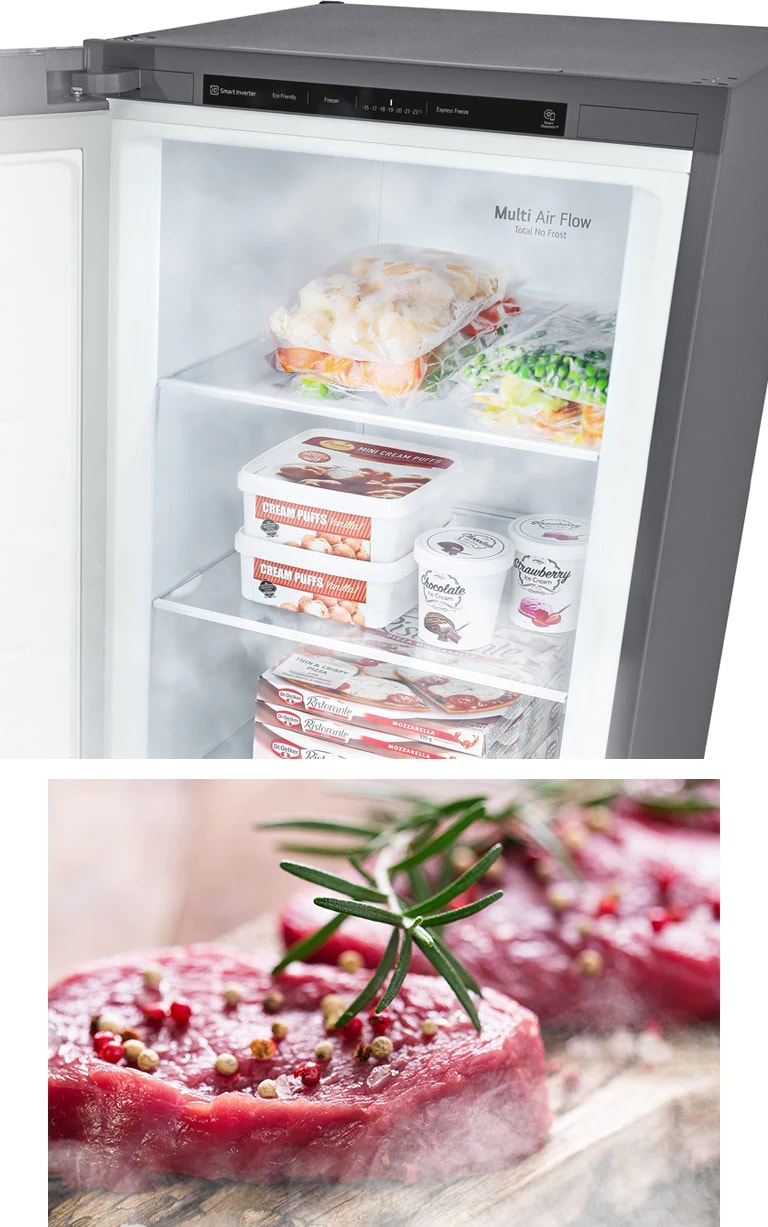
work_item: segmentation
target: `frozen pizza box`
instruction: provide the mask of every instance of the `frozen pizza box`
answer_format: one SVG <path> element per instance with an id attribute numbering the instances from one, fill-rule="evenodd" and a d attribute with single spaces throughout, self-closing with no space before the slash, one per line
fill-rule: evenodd
<path id="1" fill-rule="evenodd" d="M 256 703 L 256 721 L 270 729 L 283 731 L 289 738 L 297 735 L 312 742 L 316 739 L 322 748 L 340 749 L 345 757 L 356 756 L 359 752 L 385 757 L 430 760 L 453 759 L 463 757 L 463 752 L 455 748 L 443 748 L 416 741 L 409 737 L 397 736 L 385 729 L 377 730 L 346 723 L 340 723 L 323 716 L 319 716 L 294 709 L 277 706 L 273 707 L 262 701 Z"/>
<path id="2" fill-rule="evenodd" d="M 286 760 L 319 761 L 347 756 L 332 748 L 320 745 L 308 738 L 292 734 L 290 736 L 280 729 L 269 728 L 257 720 L 254 725 L 254 733 L 252 759 L 257 760 L 275 758 Z"/>
<path id="3" fill-rule="evenodd" d="M 320 557 L 339 558 L 352 562 L 391 563 L 410 553 L 416 536 L 425 529 L 447 522 L 463 464 L 455 453 L 432 447 L 420 449 L 405 443 L 349 432 L 324 433 L 313 429 L 289 438 L 246 464 L 239 472 L 238 483 L 244 502 L 244 533 L 260 541 L 294 548 Z"/>
<path id="4" fill-rule="evenodd" d="M 427 699 L 398 667 L 366 658 L 353 658 L 310 649 L 290 654 L 261 677 L 256 698 L 272 707 L 336 725 L 338 739 L 347 725 L 399 739 L 410 739 L 436 749 L 479 757 L 495 757 L 514 754 L 521 755 L 545 732 L 558 705 L 507 691 L 454 681 L 455 693 L 463 692 L 463 703 L 493 704 L 480 709 L 479 719 L 457 705 L 452 712 Z"/>

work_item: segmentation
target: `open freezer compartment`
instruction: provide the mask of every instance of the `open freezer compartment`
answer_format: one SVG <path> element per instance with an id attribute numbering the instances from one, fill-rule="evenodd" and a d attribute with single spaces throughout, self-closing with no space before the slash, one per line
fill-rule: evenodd
<path id="1" fill-rule="evenodd" d="M 236 484 L 239 467 L 294 433 L 297 425 L 334 439 L 334 422 L 309 419 L 277 407 L 253 407 L 201 390 L 196 394 L 168 379 L 160 390 L 157 435 L 155 570 L 150 755 L 154 757 L 199 757 L 213 752 L 252 717 L 261 675 L 293 652 L 335 656 L 371 675 L 398 677 L 407 690 L 407 674 L 444 681 L 444 692 L 469 703 L 474 694 L 479 709 L 465 714 L 468 721 L 484 717 L 483 702 L 497 714 L 517 695 L 563 710 L 574 634 L 542 634 L 513 625 L 509 615 L 512 579 L 508 574 L 492 639 L 482 647 L 462 651 L 441 649 L 419 639 L 417 608 L 409 602 L 385 627 L 346 624 L 246 599 L 242 592 L 240 556 L 231 548 L 243 515 L 243 497 Z M 527 451 L 510 451 L 500 472 L 497 454 L 484 444 L 462 439 L 453 449 L 462 461 L 462 475 L 446 521 L 502 537 L 508 533 L 510 521 L 521 513 L 566 505 L 575 516 L 589 517 L 597 466 Z M 375 429 L 375 437 L 401 447 L 409 442 L 408 431 Z M 415 712 L 446 720 L 448 714 L 422 700 Z M 243 732 L 227 750 L 237 749 L 252 749 Z M 311 568 L 313 551 L 295 550 L 296 555 Z M 527 738 L 521 748 L 537 749 Z M 363 438 L 371 427 L 357 426 Z"/>
<path id="2" fill-rule="evenodd" d="M 607 737 L 687 175 L 670 151 L 586 150 L 530 138 L 472 134 L 443 133 L 433 149 L 434 134 L 396 134 L 340 121 L 249 115 L 236 132 L 216 132 L 222 118 L 168 108 L 169 122 L 146 121 L 146 105 L 117 104 L 115 130 L 118 194 L 115 388 L 117 460 L 112 594 L 115 612 L 111 752 L 181 757 L 246 754 L 259 679 L 291 651 L 339 654 L 366 669 L 400 669 L 554 704 L 576 734 L 571 752 L 602 754 Z M 433 528 L 452 523 L 503 536 L 520 515 L 566 517 L 591 524 L 578 626 L 561 635 L 537 624 L 534 597 L 526 625 L 515 624 L 508 578 L 493 632 L 481 647 L 449 651 L 421 638 L 414 600 L 382 625 L 344 625 L 245 598 L 234 540 L 245 514 L 237 475 L 244 465 L 302 432 L 319 441 L 348 434 L 417 453 L 446 449 L 459 460 L 449 506 Z M 410 307 L 393 295 L 360 326 L 372 266 L 378 294 L 387 276 L 422 279 Z M 146 652 L 146 684 L 129 681 L 117 647 L 121 625 L 139 658 Z M 418 358 L 384 363 L 380 356 L 407 358 L 402 332 L 417 335 Z M 142 211 L 147 259 L 133 263 Z M 350 301 L 328 322 L 339 285 Z M 359 344 L 378 346 L 376 361 L 360 358 Z M 494 270 L 483 288 L 478 269 Z M 414 377 L 403 392 L 403 368 Z M 454 298 L 445 305 L 446 278 Z"/>

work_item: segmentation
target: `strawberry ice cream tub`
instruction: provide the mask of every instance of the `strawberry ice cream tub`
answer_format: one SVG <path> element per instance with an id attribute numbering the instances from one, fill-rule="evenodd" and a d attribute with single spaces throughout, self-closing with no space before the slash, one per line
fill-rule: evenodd
<path id="1" fill-rule="evenodd" d="M 588 544 L 589 524 L 585 521 L 554 515 L 532 515 L 511 521 L 510 532 L 514 548 L 514 560 L 512 565 L 511 616 L 514 623 L 527 629 L 545 633 L 561 633 L 575 629 Z"/>
<path id="2" fill-rule="evenodd" d="M 257 540 L 303 550 L 320 557 L 337 557 L 349 561 L 383 563 L 394 561 L 411 552 L 415 538 L 424 528 L 449 519 L 456 479 L 461 477 L 462 466 L 457 454 L 431 447 L 422 451 L 399 442 L 347 432 L 327 433 L 308 431 L 289 439 L 249 462 L 240 471 L 237 482 L 244 501 L 244 532 Z"/>
<path id="3" fill-rule="evenodd" d="M 241 561 L 241 591 L 245 599 L 284 610 L 335 622 L 342 626 L 383 627 L 410 608 L 416 600 L 416 565 L 411 555 L 391 563 L 365 563 L 331 555 L 305 554 L 285 546 L 265 544 L 241 531 L 236 534 L 235 545 Z"/>

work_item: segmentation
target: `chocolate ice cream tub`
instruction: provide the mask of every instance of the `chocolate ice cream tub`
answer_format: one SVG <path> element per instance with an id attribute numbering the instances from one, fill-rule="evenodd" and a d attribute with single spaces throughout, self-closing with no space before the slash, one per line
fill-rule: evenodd
<path id="1" fill-rule="evenodd" d="M 414 549 L 414 555 L 419 567 L 419 599 L 418 632 L 420 639 L 433 646 L 461 651 L 477 649 L 489 643 L 494 635 L 506 576 L 512 562 L 513 548 L 507 537 L 470 526 L 452 526 L 448 528 L 434 529 L 418 536 Z"/>

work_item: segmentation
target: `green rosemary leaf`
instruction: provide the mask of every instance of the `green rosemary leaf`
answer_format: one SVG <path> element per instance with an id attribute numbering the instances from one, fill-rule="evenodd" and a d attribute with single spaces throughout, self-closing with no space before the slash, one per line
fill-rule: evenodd
<path id="1" fill-rule="evenodd" d="M 372 874 L 367 871 L 358 856 L 350 855 L 348 857 L 349 862 L 359 875 L 372 886 L 375 887 L 375 879 Z"/>
<path id="2" fill-rule="evenodd" d="M 428 931 L 434 943 L 440 950 L 445 958 L 453 967 L 456 975 L 462 980 L 466 987 L 482 997 L 482 990 L 476 979 L 456 957 L 436 931 Z"/>
<path id="3" fill-rule="evenodd" d="M 485 806 L 486 800 L 485 796 L 473 796 L 442 804 L 429 804 L 420 799 L 418 808 L 410 817 L 397 824 L 404 829 L 411 829 L 420 825 L 431 824 L 435 826 L 440 822 L 456 814 L 462 813 L 471 807 L 479 805 Z"/>
<path id="4" fill-rule="evenodd" d="M 420 913 L 429 914 L 448 903 L 473 885 L 486 873 L 488 869 L 501 855 L 502 847 L 501 843 L 496 843 L 471 867 L 446 887 L 429 897 L 420 901 L 405 909 L 404 914 L 410 916 Z"/>
<path id="5" fill-rule="evenodd" d="M 364 988 L 345 1010 L 336 1023 L 337 1029 L 345 1025 L 373 1000 L 393 965 L 397 956 L 400 936 L 398 929 L 394 929 L 382 958 L 373 975 Z"/>
<path id="6" fill-rule="evenodd" d="M 379 827 L 357 825 L 343 821 L 323 820 L 310 820 L 290 818 L 271 822 L 254 824 L 256 830 L 277 830 L 314 831 L 334 834 L 353 835 L 358 835 L 365 838 L 376 836 L 381 832 Z"/>
<path id="7" fill-rule="evenodd" d="M 411 854 L 393 866 L 392 871 L 394 873 L 408 870 L 441 853 L 452 846 L 458 838 L 485 810 L 481 802 L 472 806 L 459 818 L 450 824 L 438 835 L 416 846 Z"/>
<path id="8" fill-rule="evenodd" d="M 553 857 L 571 878 L 577 878 L 580 874 L 568 851 L 556 832 L 552 828 L 548 820 L 540 815 L 537 811 L 538 807 L 527 805 L 521 806 L 518 812 L 519 824 L 530 840 Z"/>
<path id="9" fill-rule="evenodd" d="M 341 913 L 395 926 L 401 928 L 403 923 L 401 915 L 369 904 L 350 900 L 321 897 L 313 899 L 316 905 L 323 908 Z"/>
<path id="10" fill-rule="evenodd" d="M 340 857 L 347 860 L 352 856 L 367 855 L 369 851 L 367 847 L 330 846 L 293 843 L 282 843 L 278 845 L 281 851 L 333 858 Z"/>
<path id="11" fill-rule="evenodd" d="M 410 967 L 413 943 L 413 939 L 410 931 L 404 931 L 397 964 L 389 984 L 374 1013 L 380 1013 L 394 1000 L 401 988 Z"/>
<path id="12" fill-rule="evenodd" d="M 343 923 L 346 917 L 342 915 L 338 915 L 313 933 L 290 946 L 281 959 L 272 970 L 272 974 L 276 975 L 283 971 L 294 961 L 302 961 L 321 947 Z"/>
<path id="13" fill-rule="evenodd" d="M 419 947 L 435 968 L 445 979 L 464 1008 L 476 1030 L 480 1032 L 481 1026 L 477 1010 L 462 979 L 457 975 L 454 967 L 444 954 L 440 946 L 436 944 L 429 946 L 417 931 L 414 935 L 414 939 Z"/>
<path id="14" fill-rule="evenodd" d="M 427 897 L 429 893 L 429 885 L 422 871 L 418 866 L 414 866 L 407 874 L 414 899 L 418 901 Z"/>
<path id="15" fill-rule="evenodd" d="M 456 909 L 430 915 L 423 920 L 423 927 L 428 928 L 444 925 L 473 915 L 488 907 L 502 897 L 503 891 L 496 891 L 491 894 L 471 903 Z"/>
<path id="16" fill-rule="evenodd" d="M 316 868 L 288 861 L 282 861 L 279 866 L 289 874 L 304 880 L 338 892 L 355 900 L 381 903 L 386 901 L 387 896 L 381 892 L 366 886 L 350 882 L 338 876 Z"/>

